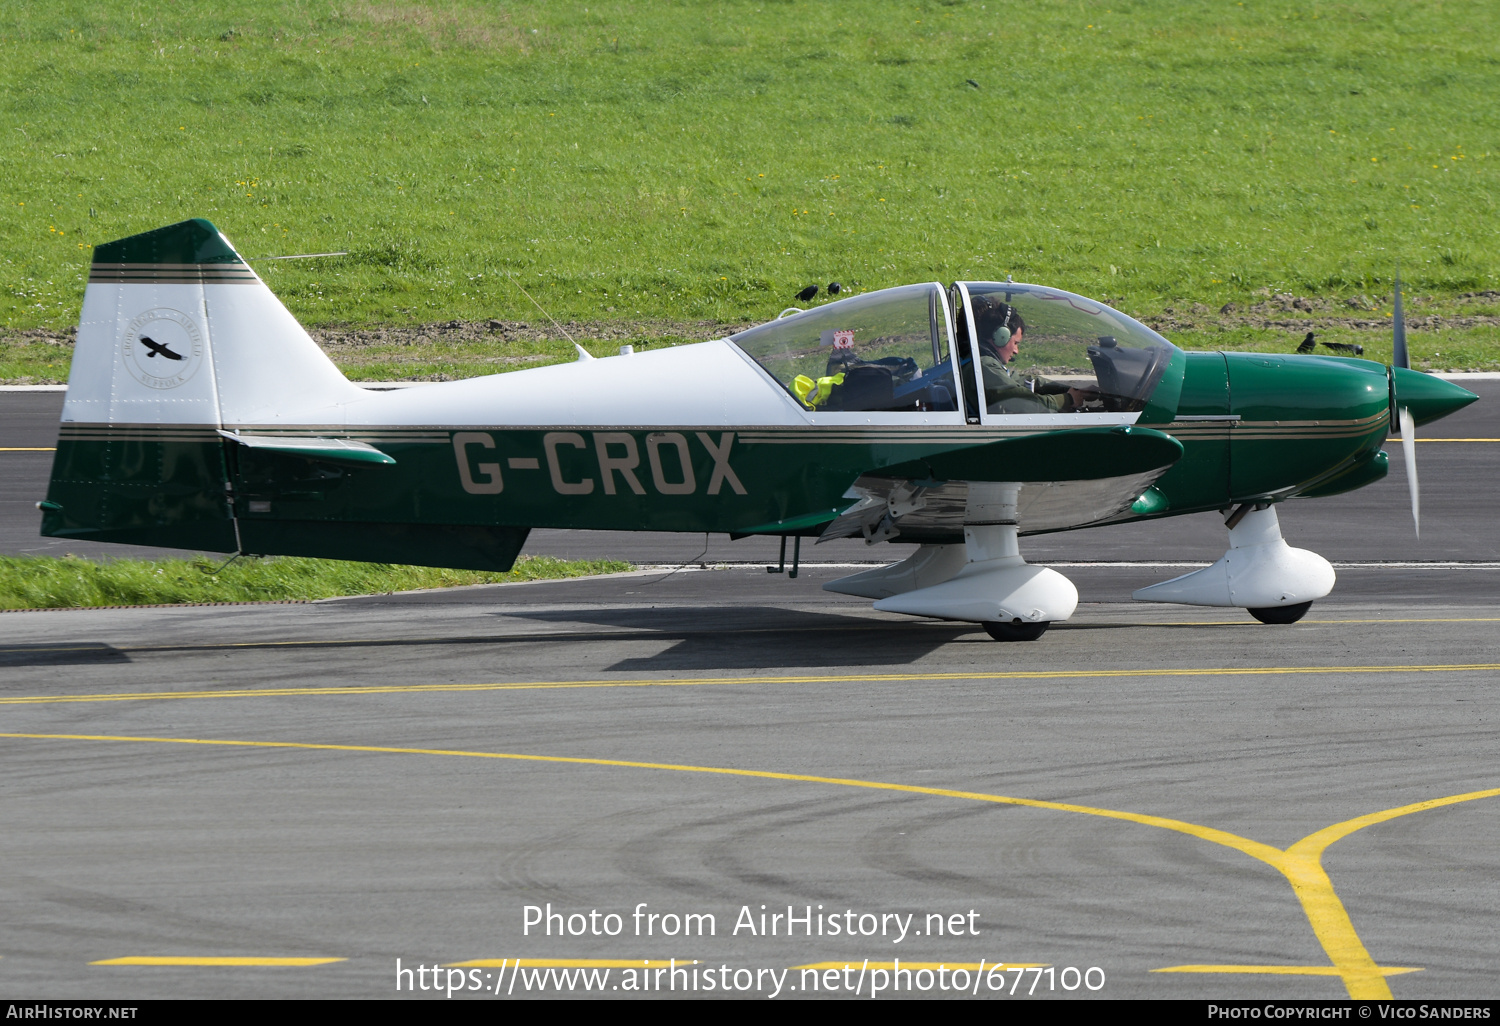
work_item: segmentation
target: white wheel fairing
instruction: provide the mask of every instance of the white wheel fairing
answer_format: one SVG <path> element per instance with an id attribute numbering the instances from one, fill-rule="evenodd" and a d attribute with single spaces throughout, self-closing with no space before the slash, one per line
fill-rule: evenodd
<path id="1" fill-rule="evenodd" d="M 1211 606 L 1237 606 L 1247 608 L 1265 608 L 1297 605 L 1327 596 L 1335 585 L 1336 575 L 1330 563 L 1318 554 L 1289 546 L 1281 535 L 1275 507 L 1248 513 L 1230 533 L 1230 548 L 1217 562 L 1205 568 L 1133 592 L 1134 599 Z"/>

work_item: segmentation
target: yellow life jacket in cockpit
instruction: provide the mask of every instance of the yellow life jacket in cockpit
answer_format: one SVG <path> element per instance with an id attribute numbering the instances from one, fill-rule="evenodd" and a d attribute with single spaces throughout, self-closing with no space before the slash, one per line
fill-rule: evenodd
<path id="1" fill-rule="evenodd" d="M 832 376 L 819 377 L 816 381 L 807 375 L 797 375 L 792 381 L 793 389 L 799 401 L 810 408 L 815 408 L 827 402 L 834 386 L 843 384 L 846 376 L 842 372 Z"/>

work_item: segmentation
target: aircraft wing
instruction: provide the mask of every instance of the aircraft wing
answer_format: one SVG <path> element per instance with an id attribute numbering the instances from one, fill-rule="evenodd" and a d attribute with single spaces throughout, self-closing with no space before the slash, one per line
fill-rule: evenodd
<path id="1" fill-rule="evenodd" d="M 874 542 L 899 536 L 916 541 L 961 540 L 969 481 L 1009 481 L 1022 483 L 1017 505 L 1021 533 L 1059 530 L 1101 522 L 1124 512 L 1183 455 L 1182 443 L 1159 431 L 1133 425 L 1053 431 L 952 449 L 862 474 L 845 495 L 857 501 L 829 524 L 818 541 L 861 535 Z"/>

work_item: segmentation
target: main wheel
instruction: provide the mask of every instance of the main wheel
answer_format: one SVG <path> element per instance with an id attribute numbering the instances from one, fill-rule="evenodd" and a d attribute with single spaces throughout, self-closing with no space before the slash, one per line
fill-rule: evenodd
<path id="1" fill-rule="evenodd" d="M 1050 621 L 1028 623 L 1017 620 L 1009 622 L 992 621 L 983 623 L 983 627 L 992 639 L 1005 642 L 1018 641 L 1033 641 L 1039 639 L 1050 626 Z"/>
<path id="2" fill-rule="evenodd" d="M 1261 622 L 1267 624 L 1291 624 L 1300 620 L 1310 609 L 1313 602 L 1309 601 L 1293 605 L 1273 607 L 1251 608 L 1247 610 L 1251 615 Z"/>

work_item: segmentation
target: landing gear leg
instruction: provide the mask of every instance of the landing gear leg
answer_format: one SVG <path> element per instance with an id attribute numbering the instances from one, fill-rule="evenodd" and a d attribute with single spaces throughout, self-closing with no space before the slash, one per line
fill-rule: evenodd
<path id="1" fill-rule="evenodd" d="M 1074 585 L 1051 568 L 1027 565 L 1018 550 L 1018 499 L 1021 483 L 969 482 L 964 525 L 964 565 L 953 577 L 940 583 L 884 598 L 875 604 L 875 609 L 982 624 L 994 640 L 1036 640 L 1053 622 L 1067 620 L 1075 610 L 1078 598 Z"/>

